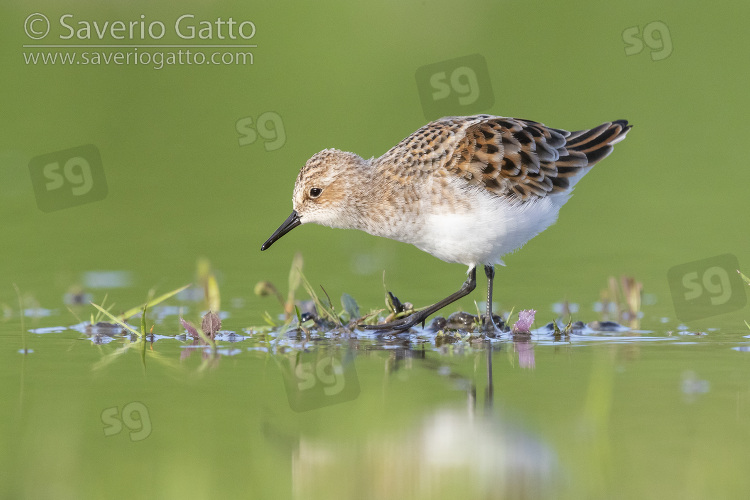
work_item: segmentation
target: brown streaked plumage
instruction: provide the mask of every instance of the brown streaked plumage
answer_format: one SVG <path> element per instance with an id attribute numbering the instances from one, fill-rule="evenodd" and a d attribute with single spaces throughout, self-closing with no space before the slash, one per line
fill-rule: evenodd
<path id="1" fill-rule="evenodd" d="M 481 185 L 495 195 L 524 200 L 567 191 L 570 187 L 568 179 L 607 156 L 613 150 L 612 145 L 622 139 L 631 127 L 623 120 L 605 123 L 593 129 L 573 132 L 550 128 L 534 121 L 485 115 L 468 117 L 449 117 L 425 125 L 375 161 L 383 174 L 392 176 L 402 184 L 426 175 L 456 175 L 472 184 Z M 398 165 L 399 169 L 392 169 L 391 165 Z"/>
<path id="2" fill-rule="evenodd" d="M 592 129 L 573 132 L 547 127 L 535 121 L 486 115 L 448 117 L 425 125 L 378 158 L 366 160 L 352 153 L 328 149 L 314 155 L 300 171 L 294 189 L 292 214 L 262 246 L 263 251 L 297 225 L 310 222 L 341 228 L 351 228 L 409 243 L 443 260 L 468 265 L 470 277 L 458 292 L 408 318 L 384 327 L 406 330 L 440 308 L 469 293 L 475 286 L 475 267 L 483 264 L 489 280 L 487 318 L 491 317 L 492 282 L 495 264 L 502 264 L 501 256 L 516 250 L 555 221 L 560 208 L 568 199 L 574 186 L 593 165 L 611 153 L 614 144 L 624 139 L 631 126 L 624 120 L 608 122 Z"/>

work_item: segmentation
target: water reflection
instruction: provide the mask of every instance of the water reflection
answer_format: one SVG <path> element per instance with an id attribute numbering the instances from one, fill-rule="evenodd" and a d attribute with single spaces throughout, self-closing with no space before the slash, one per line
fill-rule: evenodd
<path id="1" fill-rule="evenodd" d="M 685 401 L 689 403 L 695 402 L 699 396 L 708 393 L 710 390 L 710 382 L 699 378 L 696 372 L 689 370 L 685 370 L 682 374 L 681 388 Z"/>
<path id="2" fill-rule="evenodd" d="M 544 498 L 552 488 L 557 466 L 556 454 L 540 439 L 506 422 L 483 417 L 475 418 L 463 412 L 444 408 L 434 412 L 410 428 L 395 433 L 366 435 L 354 443 L 303 436 L 292 454 L 292 488 L 294 498 L 500 498 L 519 499 Z"/>
<path id="3" fill-rule="evenodd" d="M 360 393 L 360 386 L 354 361 L 355 353 L 351 348 L 342 353 L 340 349 L 318 349 L 311 351 L 289 352 L 281 356 L 278 362 L 282 371 L 285 387 L 290 408 L 297 412 L 302 412 L 346 402 L 357 398 Z"/>
<path id="4" fill-rule="evenodd" d="M 476 384 L 464 378 L 468 405 L 464 410 L 447 407 L 437 408 L 416 421 L 412 426 L 394 431 L 367 431 L 354 440 L 302 435 L 292 450 L 292 485 L 294 498 L 497 498 L 523 499 L 547 498 L 554 487 L 558 466 L 556 454 L 545 441 L 510 421 L 499 417 L 493 409 L 495 398 L 492 371 L 492 353 L 499 350 L 488 344 L 486 350 L 486 371 L 485 402 L 483 411 L 477 412 Z M 456 375 L 445 371 L 421 351 L 402 350 L 392 352 L 385 363 L 387 373 L 410 368 L 418 362 L 420 367 L 437 370 L 439 374 L 461 379 Z"/>
<path id="5" fill-rule="evenodd" d="M 71 328 L 81 333 L 95 345 L 101 346 L 115 342 L 123 346 L 112 352 L 102 352 L 103 358 L 116 358 L 138 345 L 144 366 L 146 362 L 145 343 L 150 355 L 175 356 L 170 348 L 154 350 L 154 344 L 159 341 L 177 341 L 180 345 L 178 359 L 185 362 L 196 351 L 200 352 L 201 365 L 198 371 L 211 367 L 217 367 L 222 357 L 239 357 L 258 350 L 270 353 L 277 363 L 289 363 L 290 356 L 296 358 L 284 372 L 302 378 L 307 377 L 309 381 L 286 382 L 288 386 L 306 387 L 311 379 L 307 370 L 299 367 L 309 362 L 301 359 L 323 354 L 323 358 L 315 360 L 314 365 L 324 359 L 331 361 L 330 366 L 313 372 L 317 381 L 325 386 L 327 378 L 335 378 L 341 373 L 349 379 L 357 375 L 352 369 L 354 356 L 373 351 L 387 351 L 391 353 L 386 363 L 386 372 L 395 372 L 403 365 L 410 367 L 413 359 L 419 359 L 423 366 L 435 365 L 437 371 L 442 365 L 427 358 L 426 352 L 436 352 L 446 358 L 478 355 L 483 352 L 489 359 L 493 350 L 508 349 L 514 366 L 531 370 L 536 368 L 535 345 L 569 346 L 581 342 L 631 343 L 628 349 L 630 360 L 638 356 L 638 342 L 674 340 L 674 337 L 645 336 L 648 332 L 635 332 L 613 322 L 575 323 L 561 326 L 551 323 L 529 333 L 502 332 L 490 339 L 460 331 L 454 333 L 434 332 L 427 328 L 412 333 L 399 335 L 379 335 L 364 331 L 304 332 L 288 326 L 279 331 L 269 328 L 260 330 L 245 328 L 240 333 L 230 330 L 219 330 L 210 344 L 201 339 L 183 332 L 176 335 L 147 334 L 144 338 L 127 331 L 120 325 L 104 322 L 93 323 L 83 322 L 69 327 L 51 327 L 28 329 L 35 334 L 61 333 Z M 98 367 L 109 364 L 110 360 L 102 359 Z M 307 411 L 302 407 L 297 411 Z"/>
<path id="6" fill-rule="evenodd" d="M 535 368 L 534 345 L 531 341 L 530 335 L 526 338 L 519 338 L 523 336 L 518 335 L 519 339 L 514 341 L 513 343 L 515 351 L 518 355 L 518 360 L 520 368 L 533 369 Z"/>

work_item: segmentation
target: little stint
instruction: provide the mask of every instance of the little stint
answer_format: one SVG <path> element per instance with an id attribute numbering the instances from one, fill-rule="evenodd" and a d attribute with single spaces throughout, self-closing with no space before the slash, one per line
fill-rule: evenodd
<path id="1" fill-rule="evenodd" d="M 516 250 L 556 221 L 560 209 L 570 197 L 573 187 L 594 165 L 612 152 L 613 145 L 623 140 L 631 127 L 624 119 L 605 123 L 592 129 L 572 132 L 551 128 L 534 121 L 487 115 L 446 117 L 423 126 L 379 158 L 364 159 L 353 153 L 332 149 L 323 150 L 310 158 L 299 173 L 294 188 L 292 213 L 260 248 L 264 251 L 285 234 L 301 224 L 315 223 L 337 228 L 351 228 L 411 244 L 443 261 L 468 265 L 468 278 L 459 290 L 433 305 L 423 308 L 404 318 L 373 327 L 382 330 L 405 330 L 425 321 L 433 313 L 472 292 L 476 285 L 476 267 L 482 265 L 488 280 L 487 305 L 483 323 L 487 330 L 493 331 L 492 301 L 495 264 L 503 264 L 502 257 Z"/>

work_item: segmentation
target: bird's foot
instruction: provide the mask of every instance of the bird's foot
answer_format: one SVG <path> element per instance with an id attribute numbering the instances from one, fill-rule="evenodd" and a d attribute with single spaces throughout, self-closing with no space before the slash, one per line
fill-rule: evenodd
<path id="1" fill-rule="evenodd" d="M 387 323 L 372 325 L 359 325 L 366 330 L 389 331 L 403 332 L 420 323 L 424 324 L 427 318 L 434 311 L 424 310 L 417 311 L 409 315 Z"/>
<path id="2" fill-rule="evenodd" d="M 503 332 L 504 323 L 502 317 L 496 315 L 492 315 L 492 319 L 486 315 L 483 315 L 481 319 L 480 331 L 484 334 L 489 337 L 495 337 L 499 335 Z"/>

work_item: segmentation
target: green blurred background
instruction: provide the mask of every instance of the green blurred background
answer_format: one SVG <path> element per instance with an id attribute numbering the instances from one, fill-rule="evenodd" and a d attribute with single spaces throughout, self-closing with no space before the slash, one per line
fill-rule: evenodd
<path id="1" fill-rule="evenodd" d="M 427 122 L 416 77 L 419 68 L 479 53 L 487 63 L 493 105 L 471 110 L 534 120 L 572 131 L 623 117 L 635 126 L 626 140 L 582 181 L 554 224 L 498 269 L 495 298 L 502 310 L 536 308 L 538 324 L 553 319 L 552 303 L 565 299 L 582 305 L 578 320 L 598 319 L 590 309 L 610 276 L 633 275 L 650 295 L 642 323 L 651 328 L 668 316 L 670 330 L 676 327 L 666 272 L 675 265 L 729 253 L 746 266 L 750 259 L 747 200 L 750 177 L 744 150 L 748 83 L 747 3 L 621 2 L 288 2 L 131 2 L 123 6 L 87 1 L 60 3 L 39 0 L 0 6 L 0 211 L 5 229 L 0 247 L 0 303 L 15 307 L 14 284 L 58 315 L 33 327 L 76 323 L 65 311 L 62 296 L 90 270 L 124 270 L 133 274 L 131 286 L 108 291 L 120 309 L 141 303 L 152 286 L 163 292 L 194 280 L 197 259 L 207 257 L 218 272 L 224 304 L 235 304 L 223 326 L 233 330 L 260 323 L 264 309 L 277 313 L 279 305 L 253 295 L 254 283 L 266 279 L 284 285 L 294 253 L 303 251 L 307 278 L 337 296 L 348 291 L 366 310 L 383 304 L 382 272 L 398 297 L 422 306 L 455 291 L 464 279 L 464 267 L 446 264 L 407 245 L 355 232 L 312 226 L 300 227 L 262 254 L 259 246 L 290 213 L 293 183 L 299 169 L 312 154 L 328 146 L 376 157 Z M 355 402 L 297 416 L 290 413 L 274 358 L 251 354 L 224 360 L 219 371 L 202 373 L 196 356 L 178 367 L 151 361 L 147 380 L 135 353 L 128 353 L 106 369 L 90 370 L 113 352 L 114 346 L 93 346 L 75 332 L 29 337 L 36 354 L 21 357 L 18 318 L 4 323 L 2 365 L 8 367 L 1 446 L 14 452 L 2 458 L 7 497 L 97 497 L 102 483 L 126 492 L 175 498 L 218 491 L 269 498 L 289 494 L 297 437 L 312 440 L 311 450 L 371 448 L 367 439 L 386 443 L 393 426 L 419 433 L 422 419 L 443 403 L 463 408 L 466 395 L 428 369 L 403 370 L 389 379 L 387 351 L 357 358 L 362 393 Z M 736 497 L 743 488 L 749 395 L 747 361 L 728 347 L 741 341 L 749 309 L 695 321 L 691 330 L 727 327 L 730 337 L 713 336 L 699 348 L 641 350 L 640 346 L 537 349 L 537 371 L 519 371 L 511 346 L 496 358 L 495 375 L 504 379 L 502 416 L 523 422 L 554 449 L 571 473 L 565 498 L 603 498 L 606 492 L 629 490 L 621 497 Z M 42 49 L 25 49 L 24 20 L 41 12 L 53 22 L 70 12 L 73 21 L 162 20 L 170 33 L 176 17 L 190 12 L 196 20 L 249 19 L 256 25 L 252 65 L 169 66 L 26 64 L 24 56 Z M 88 144 L 99 149 L 108 189 L 105 199 L 49 213 L 39 210 L 28 167 L 33 158 Z M 154 436 L 140 444 L 102 436 L 101 410 L 143 400 L 154 422 Z M 702 405 L 686 406 L 679 389 L 683 370 L 697 370 L 714 385 Z M 483 381 L 483 353 L 448 359 L 454 372 Z M 250 143 L 241 131 L 264 116 L 279 120 Z M 160 340 L 151 354 L 176 362 L 180 348 Z M 480 290 L 455 306 L 470 311 L 484 296 Z M 186 43 L 169 33 L 157 43 Z"/>
<path id="2" fill-rule="evenodd" d="M 511 306 L 544 308 L 554 300 L 594 301 L 607 275 L 626 273 L 643 280 L 646 290 L 669 302 L 666 271 L 674 265 L 727 252 L 746 260 L 749 237 L 746 206 L 748 173 L 742 148 L 748 87 L 742 24 L 750 8 L 741 2 L 727 3 L 721 21 L 713 17 L 714 8 L 645 2 L 612 5 L 590 2 L 573 5 L 482 2 L 457 6 L 452 2 L 305 3 L 247 4 L 238 2 L 186 3 L 181 7 L 134 2 L 122 7 L 78 1 L 64 8 L 54 1 L 3 5 L 0 161 L 1 208 L 6 229 L 0 273 L 4 281 L 35 292 L 43 305 L 53 303 L 85 269 L 125 269 L 135 272 L 135 288 L 181 285 L 192 272 L 197 256 L 207 256 L 224 275 L 223 288 L 256 304 L 251 288 L 258 279 L 283 279 L 294 252 L 303 250 L 311 282 L 354 294 L 366 307 L 382 304 L 381 272 L 385 269 L 389 287 L 418 304 L 458 288 L 465 269 L 444 263 L 409 246 L 355 232 L 316 227 L 301 227 L 266 254 L 258 246 L 289 215 L 294 177 L 309 156 L 328 146 L 353 151 L 364 157 L 378 156 L 425 123 L 414 73 L 422 66 L 477 53 L 486 59 L 495 99 L 492 108 L 474 110 L 537 120 L 551 126 L 576 130 L 623 117 L 635 125 L 626 141 L 578 185 L 559 222 L 507 260 L 508 267 L 500 270 L 496 299 L 508 310 Z M 251 19 L 257 27 L 253 65 L 189 65 L 164 67 L 29 65 L 24 61 L 24 19 L 36 11 L 55 22 L 65 12 L 75 15 L 68 21 L 162 20 L 169 33 L 157 43 L 186 43 L 171 35 L 174 19 L 187 12 L 201 19 Z M 38 210 L 27 166 L 32 157 L 90 143 L 100 149 L 109 191 L 104 200 L 49 213 Z M 241 147 L 237 121 L 275 112 L 282 120 L 286 139 L 279 149 L 266 151 L 263 138 Z M 654 20 L 665 24 L 672 51 L 662 60 L 665 50 L 633 46 L 622 32 L 635 27 L 640 34 Z M 0 296 L 13 297 L 7 285 Z"/>

